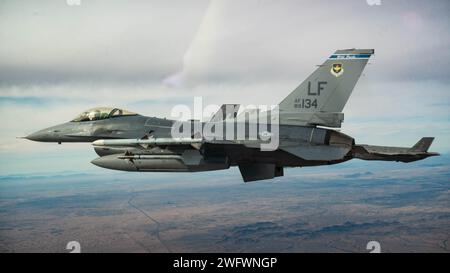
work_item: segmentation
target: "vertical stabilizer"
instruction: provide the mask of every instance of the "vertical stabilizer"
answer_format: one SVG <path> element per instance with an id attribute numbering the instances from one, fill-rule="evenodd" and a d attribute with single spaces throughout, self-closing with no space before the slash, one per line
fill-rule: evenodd
<path id="1" fill-rule="evenodd" d="M 345 50 L 338 50 L 332 55 L 303 82 L 279 104 L 280 114 L 280 121 L 282 124 L 305 125 L 319 125 L 331 127 L 340 127 L 343 117 L 342 111 L 370 57 L 374 54 L 374 49 L 347 49 Z"/>

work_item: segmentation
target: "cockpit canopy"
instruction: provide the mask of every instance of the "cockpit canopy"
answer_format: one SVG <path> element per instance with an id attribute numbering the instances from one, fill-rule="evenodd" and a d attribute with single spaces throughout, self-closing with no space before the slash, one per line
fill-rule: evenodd
<path id="1" fill-rule="evenodd" d="M 100 108 L 96 108 L 90 109 L 82 113 L 74 119 L 71 121 L 74 122 L 93 121 L 123 116 L 127 116 L 136 115 L 138 114 L 122 109 L 116 108 L 102 107 L 98 107 Z"/>

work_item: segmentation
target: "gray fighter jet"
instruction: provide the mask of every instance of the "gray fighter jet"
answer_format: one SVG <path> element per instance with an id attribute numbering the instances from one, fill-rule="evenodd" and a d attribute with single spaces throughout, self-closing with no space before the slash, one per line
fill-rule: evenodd
<path id="1" fill-rule="evenodd" d="M 278 105 L 275 113 L 267 111 L 265 115 L 257 111 L 257 118 L 252 118 L 246 113 L 238 113 L 239 105 L 223 105 L 209 122 L 188 121 L 182 122 L 166 119 L 144 116 L 118 108 L 96 108 L 84 112 L 72 121 L 36 132 L 26 137 L 30 140 L 44 142 L 93 142 L 94 149 L 100 157 L 91 162 L 96 165 L 104 168 L 127 171 L 166 172 L 191 172 L 227 169 L 232 166 L 238 166 L 245 182 L 269 179 L 283 175 L 283 167 L 300 167 L 336 164 L 352 159 L 412 162 L 440 154 L 427 151 L 435 138 L 425 137 L 411 148 L 390 147 L 355 144 L 355 139 L 332 128 L 340 128 L 344 118 L 342 111 L 370 57 L 374 54 L 374 49 L 347 49 L 336 51 L 303 82 Z M 262 145 L 270 143 L 273 139 L 277 140 L 273 149 L 261 149 Z M 243 124 L 244 136 L 239 138 L 235 132 Z M 203 133 L 206 127 L 210 128 L 208 136 Z M 256 128 L 257 135 L 251 133 L 252 128 Z M 174 136 L 174 132 L 181 132 L 181 135 Z"/>

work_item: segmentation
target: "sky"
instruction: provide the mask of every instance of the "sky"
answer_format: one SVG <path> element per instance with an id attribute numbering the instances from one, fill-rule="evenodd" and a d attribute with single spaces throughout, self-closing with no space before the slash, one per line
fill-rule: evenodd
<path id="1" fill-rule="evenodd" d="M 170 1 L 109 1 L 81 0 L 79 6 L 65 0 L 41 1 L 6 1 L 0 1 L 0 147 L 0 174 L 29 173 L 59 171 L 90 170 L 97 168 L 88 163 L 96 156 L 89 144 L 42 144 L 15 138 L 50 126 L 68 121 L 86 109 L 98 106 L 116 106 L 146 115 L 170 117 L 172 107 L 179 104 L 192 104 L 194 96 L 201 96 L 206 104 L 238 103 L 271 105 L 283 99 L 338 48 L 374 48 L 376 53 L 365 70 L 344 110 L 345 121 L 341 130 L 355 138 L 357 143 L 398 146 L 411 146 L 423 136 L 436 136 L 432 151 L 450 153 L 450 34 L 450 2 L 446 0 L 421 1 L 411 0 L 383 0 L 380 5 L 369 5 L 366 0 L 317 1 L 263 0 L 231 1 L 222 0 Z"/>

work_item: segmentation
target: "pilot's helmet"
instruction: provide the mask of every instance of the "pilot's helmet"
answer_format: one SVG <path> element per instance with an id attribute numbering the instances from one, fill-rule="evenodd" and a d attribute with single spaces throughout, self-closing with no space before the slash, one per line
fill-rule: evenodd
<path id="1" fill-rule="evenodd" d="M 100 117 L 100 111 L 98 110 L 94 110 L 96 111 L 91 111 L 88 115 L 89 120 L 98 120 Z"/>

